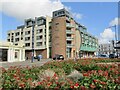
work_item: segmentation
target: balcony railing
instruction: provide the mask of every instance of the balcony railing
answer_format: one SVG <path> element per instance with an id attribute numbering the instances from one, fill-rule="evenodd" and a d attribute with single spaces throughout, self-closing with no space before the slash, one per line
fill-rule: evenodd
<path id="1" fill-rule="evenodd" d="M 66 17 L 66 20 L 70 22 L 70 18 Z"/>
<path id="2" fill-rule="evenodd" d="M 72 44 L 67 44 L 67 47 L 71 48 L 75 45 Z"/>
<path id="3" fill-rule="evenodd" d="M 71 37 L 66 37 L 66 40 L 70 40 L 70 41 L 74 39 Z"/>
<path id="4" fill-rule="evenodd" d="M 73 31 L 69 30 L 66 30 L 66 33 L 69 34 L 73 34 Z"/>
<path id="5" fill-rule="evenodd" d="M 66 27 L 68 27 L 73 28 L 74 26 L 74 25 L 67 23 L 66 22 Z"/>

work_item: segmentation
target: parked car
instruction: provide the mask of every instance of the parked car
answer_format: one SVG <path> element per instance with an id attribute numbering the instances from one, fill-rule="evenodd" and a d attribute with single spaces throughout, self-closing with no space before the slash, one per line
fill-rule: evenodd
<path id="1" fill-rule="evenodd" d="M 109 57 L 110 58 L 117 58 L 119 57 L 114 54 L 110 54 Z"/>
<path id="2" fill-rule="evenodd" d="M 53 57 L 53 60 L 64 60 L 64 56 L 62 55 L 55 55 L 55 57 Z"/>
<path id="3" fill-rule="evenodd" d="M 110 57 L 106 54 L 102 54 L 98 55 L 98 58 L 108 58 Z"/>

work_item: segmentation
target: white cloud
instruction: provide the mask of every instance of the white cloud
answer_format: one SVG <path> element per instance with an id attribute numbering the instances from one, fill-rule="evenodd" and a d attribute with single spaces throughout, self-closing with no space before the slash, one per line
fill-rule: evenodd
<path id="1" fill-rule="evenodd" d="M 115 32 L 114 32 L 110 29 L 105 29 L 104 32 L 100 33 L 99 42 L 101 44 L 105 43 L 109 43 L 109 41 L 113 40 L 115 36 Z"/>
<path id="2" fill-rule="evenodd" d="M 73 10 L 70 8 L 72 7 L 65 6 L 64 7 L 65 9 L 69 11 Z"/>
<path id="3" fill-rule="evenodd" d="M 83 16 L 79 13 L 73 12 L 70 11 L 72 10 L 71 7 L 65 6 L 59 1 L 61 0 L 3 0 L 0 2 L 0 6 L 3 6 L 1 7 L 0 7 L 0 11 L 1 11 L 6 14 L 6 15 L 11 16 L 17 19 L 22 20 L 26 19 L 27 18 L 31 18 L 29 17 L 33 18 L 39 16 L 46 16 L 44 15 L 52 16 L 52 12 L 56 10 L 63 9 L 61 8 L 65 8 L 70 12 L 72 12 L 70 13 L 74 15 L 72 16 L 76 19 L 81 19 L 82 17 Z"/>
<path id="4" fill-rule="evenodd" d="M 78 19 L 82 19 L 82 17 L 83 15 L 79 13 L 74 13 L 72 14 L 74 18 Z"/>
<path id="5" fill-rule="evenodd" d="M 120 18 L 116 17 L 115 19 L 114 17 L 114 21 L 113 19 L 109 24 L 110 26 L 119 25 L 120 25 Z"/>
<path id="6" fill-rule="evenodd" d="M 5 0 L 4 2 L 0 2 L 0 6 L 2 3 L 2 9 L 0 9 L 0 11 L 1 11 L 7 15 L 14 17 L 18 19 L 23 20 L 26 18 L 32 17 L 33 18 L 37 16 L 43 16 L 47 15 L 52 16 L 52 11 L 54 11 L 62 8 L 65 6 L 59 1 L 61 0 Z"/>

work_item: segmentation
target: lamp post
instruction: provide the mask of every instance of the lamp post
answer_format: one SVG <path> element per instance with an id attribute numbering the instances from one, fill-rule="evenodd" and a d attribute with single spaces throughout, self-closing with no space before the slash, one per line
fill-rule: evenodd
<path id="1" fill-rule="evenodd" d="M 32 59 L 31 61 L 33 64 L 34 60 L 34 29 L 35 25 L 33 21 L 32 30 Z"/>
<path id="2" fill-rule="evenodd" d="M 115 41 L 116 41 L 114 46 L 113 46 L 115 49 L 115 44 L 117 48 L 117 25 L 115 25 L 113 26 L 107 27 L 109 28 L 113 28 L 114 27 L 115 29 Z M 118 57 L 118 53 L 116 48 L 116 53 Z"/>

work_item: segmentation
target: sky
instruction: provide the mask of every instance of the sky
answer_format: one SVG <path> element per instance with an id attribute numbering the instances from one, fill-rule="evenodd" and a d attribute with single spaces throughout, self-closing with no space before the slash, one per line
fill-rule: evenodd
<path id="1" fill-rule="evenodd" d="M 108 28 L 106 27 L 112 26 L 116 24 L 118 25 L 118 20 L 120 20 L 118 17 L 118 2 L 62 2 L 59 0 L 23 0 L 25 1 L 17 0 L 5 0 L 5 2 L 0 2 L 0 6 L 3 6 L 1 7 L 0 8 L 0 30 L 1 28 L 0 35 L 0 39 L 2 40 L 6 40 L 7 36 L 7 31 L 10 30 L 15 30 L 17 26 L 23 25 L 24 23 L 24 19 L 31 18 L 29 17 L 33 18 L 37 16 L 46 16 L 44 15 L 52 16 L 52 11 L 58 10 L 62 8 L 66 8 L 73 16 L 75 20 L 86 27 L 88 32 L 99 39 L 99 43 L 107 43 L 114 39 L 115 39 L 115 32 L 114 28 Z"/>

